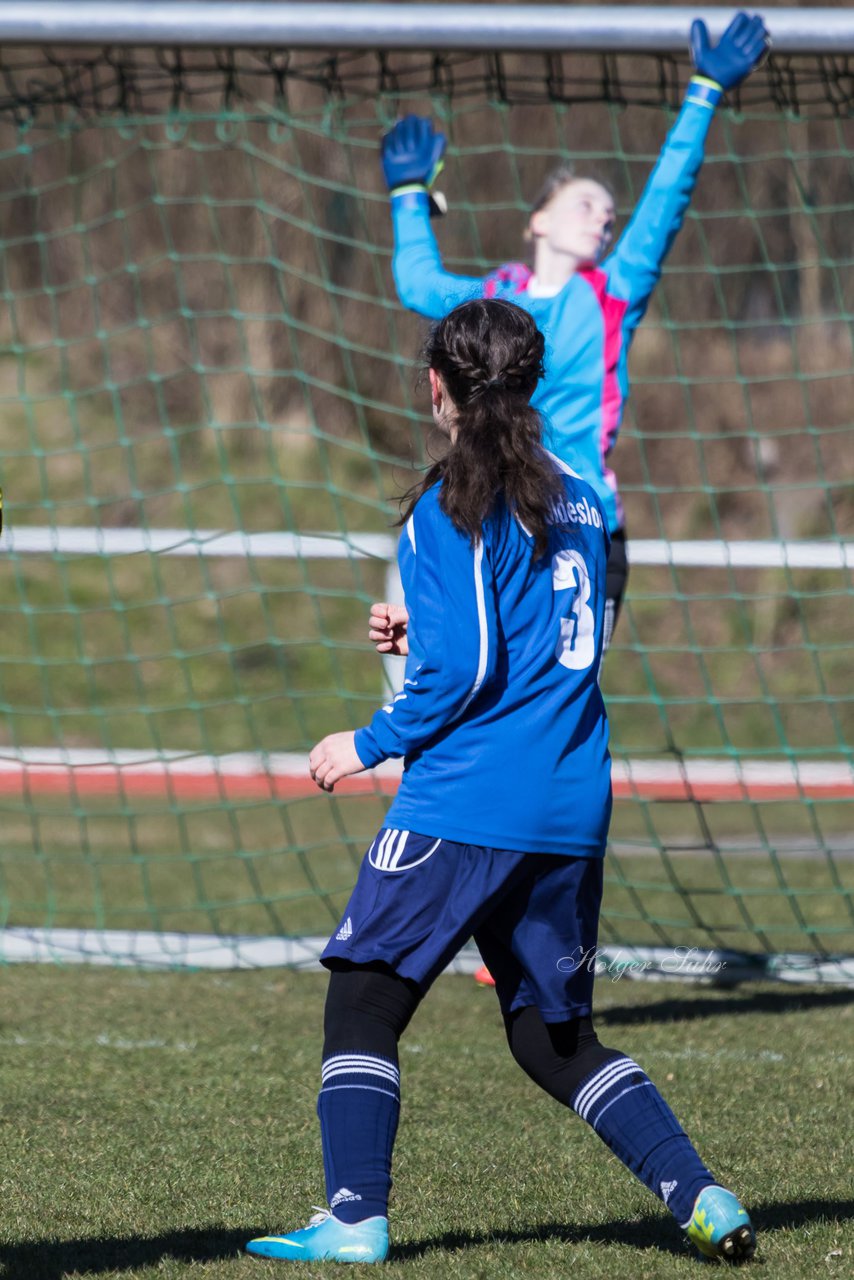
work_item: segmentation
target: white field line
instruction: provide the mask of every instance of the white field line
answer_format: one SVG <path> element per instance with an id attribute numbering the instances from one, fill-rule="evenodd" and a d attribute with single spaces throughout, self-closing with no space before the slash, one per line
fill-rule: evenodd
<path id="1" fill-rule="evenodd" d="M 329 559 L 372 558 L 391 561 L 396 558 L 397 536 L 380 533 L 357 533 L 345 536 L 331 532 L 303 534 L 284 532 L 246 532 L 211 529 L 38 526 L 8 526 L 0 542 L 0 547 L 14 554 L 105 555 L 113 556 L 146 553 L 181 556 Z M 716 540 L 675 541 L 639 539 L 628 543 L 628 557 L 632 565 L 721 568 L 780 568 L 831 569 L 854 568 L 854 542 L 827 540 L 760 540 L 738 541 Z"/>

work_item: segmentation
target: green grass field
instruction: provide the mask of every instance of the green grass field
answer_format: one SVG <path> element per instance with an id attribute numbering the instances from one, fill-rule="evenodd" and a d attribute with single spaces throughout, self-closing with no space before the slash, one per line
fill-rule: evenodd
<path id="1" fill-rule="evenodd" d="M 242 1256 L 241 1247 L 252 1234 L 301 1223 L 323 1195 L 315 1106 L 324 976 L 275 971 L 216 975 L 23 967 L 2 969 L 2 1174 L 0 1274 L 13 1280 L 59 1280 L 91 1276 L 106 1280 L 244 1280 L 290 1274 L 288 1266 Z M 401 1057 L 404 1097 L 393 1198 L 393 1253 L 386 1272 L 422 1277 L 648 1280 L 697 1274 L 696 1263 L 666 1212 L 610 1155 L 583 1123 L 537 1092 L 506 1053 L 495 997 L 466 978 L 440 979 L 404 1039 Z M 760 1235 L 758 1275 L 790 1278 L 849 1277 L 854 1259 L 853 1124 L 850 1099 L 854 1044 L 854 992 L 755 986 L 731 990 L 624 981 L 599 981 L 600 1037 L 638 1058 L 655 1078 L 712 1167 L 751 1207 Z M 298 1270 L 305 1277 L 342 1273 L 332 1264 Z"/>

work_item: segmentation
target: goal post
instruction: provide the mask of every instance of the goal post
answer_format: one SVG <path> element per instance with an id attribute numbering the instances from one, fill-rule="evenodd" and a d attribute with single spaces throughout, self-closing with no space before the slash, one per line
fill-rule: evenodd
<path id="1" fill-rule="evenodd" d="M 0 794 L 5 836 L 0 857 L 0 958 L 210 967 L 314 963 L 397 783 L 394 764 L 321 796 L 307 779 L 307 751 L 322 733 L 367 722 L 389 677 L 366 642 L 367 606 L 393 589 L 396 498 L 431 449 L 422 392 L 415 385 L 424 324 L 399 306 L 391 278 L 391 224 L 377 157 L 379 134 L 403 111 L 433 115 L 450 138 L 443 184 L 451 208 L 436 230 L 447 265 L 468 275 L 520 256 L 527 203 L 554 162 L 567 159 L 608 179 L 625 226 L 682 98 L 690 20 L 700 13 L 718 35 L 731 10 L 520 5 L 22 3 L 0 14 L 0 457 L 6 526 L 0 540 Z M 602 680 L 612 724 L 615 806 L 601 931 L 608 961 L 622 970 L 732 979 L 760 975 L 828 981 L 854 981 L 854 777 L 850 634 L 854 556 L 851 427 L 854 292 L 849 227 L 854 207 L 854 17 L 843 10 L 770 10 L 773 56 L 717 112 L 694 200 L 630 355 L 632 393 L 614 459 L 627 511 L 632 578 Z"/>

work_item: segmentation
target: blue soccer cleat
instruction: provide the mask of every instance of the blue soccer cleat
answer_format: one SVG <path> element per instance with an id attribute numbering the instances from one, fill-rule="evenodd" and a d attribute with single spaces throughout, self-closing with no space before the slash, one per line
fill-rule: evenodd
<path id="1" fill-rule="evenodd" d="M 284 1235 L 263 1236 L 252 1240 L 245 1246 L 248 1253 L 280 1260 L 313 1261 L 335 1261 L 343 1263 L 374 1263 L 384 1261 L 388 1253 L 388 1223 L 385 1217 L 375 1216 L 354 1224 L 342 1222 L 324 1208 L 312 1216 L 307 1227 Z"/>
<path id="2" fill-rule="evenodd" d="M 734 1194 L 719 1186 L 713 1185 L 705 1188 L 696 1199 L 691 1219 L 685 1227 L 688 1237 L 705 1257 L 737 1263 L 749 1261 L 753 1257 L 756 1247 L 756 1236 L 748 1215 Z"/>

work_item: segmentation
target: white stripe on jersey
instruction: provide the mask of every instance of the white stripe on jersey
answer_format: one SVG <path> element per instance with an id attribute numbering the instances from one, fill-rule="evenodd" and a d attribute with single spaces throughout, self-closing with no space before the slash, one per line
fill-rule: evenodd
<path id="1" fill-rule="evenodd" d="M 488 664 L 489 643 L 482 567 L 483 557 L 483 543 L 479 540 L 475 546 L 474 565 L 475 589 L 477 606 L 479 633 L 479 656 L 477 672 L 474 684 L 463 704 L 458 715 L 462 715 L 477 694 L 483 682 Z"/>
<path id="2" fill-rule="evenodd" d="M 543 449 L 547 456 L 557 470 L 562 473 L 577 479 L 583 478 L 567 464 L 549 450 Z"/>
<path id="3" fill-rule="evenodd" d="M 475 548 L 474 563 L 475 590 L 479 632 L 479 646 L 478 665 L 474 683 L 458 712 L 448 721 L 451 723 L 462 715 L 479 691 L 484 679 L 488 665 L 489 647 L 482 565 L 483 557 L 483 542 L 478 541 Z M 416 552 L 415 515 L 414 510 L 405 525 L 413 551 Z M 408 682 L 415 685 L 416 681 L 404 681 L 404 689 L 396 694 L 391 703 L 384 705 L 382 710 L 387 713 L 392 713 L 394 703 L 406 699 L 405 686 Z M 384 865 L 377 861 L 374 866 Z"/>

